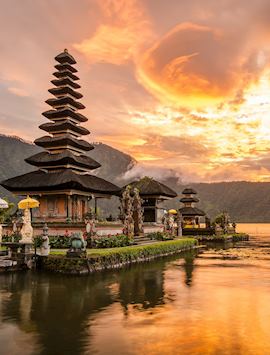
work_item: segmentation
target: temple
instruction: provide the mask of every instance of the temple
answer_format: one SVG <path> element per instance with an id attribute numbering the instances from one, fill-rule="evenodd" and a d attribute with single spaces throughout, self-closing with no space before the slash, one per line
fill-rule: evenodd
<path id="1" fill-rule="evenodd" d="M 162 223 L 163 214 L 164 210 L 160 205 L 162 201 L 170 199 L 176 197 L 177 193 L 167 186 L 149 177 L 145 177 L 137 181 L 132 182 L 128 184 L 132 189 L 137 188 L 141 197 L 143 200 L 142 206 L 144 210 L 144 222 Z"/>
<path id="2" fill-rule="evenodd" d="M 194 189 L 190 188 L 187 188 L 182 191 L 183 196 L 180 200 L 184 205 L 184 207 L 180 208 L 179 211 L 181 212 L 183 219 L 183 227 L 186 228 L 192 228 L 196 227 L 199 228 L 200 226 L 200 217 L 204 217 L 205 216 L 205 212 L 195 207 L 195 204 L 199 202 L 199 199 L 193 195 L 197 195 L 197 193 Z"/>
<path id="3" fill-rule="evenodd" d="M 42 137 L 35 140 L 35 144 L 45 150 L 26 159 L 26 162 L 38 168 L 38 170 L 9 179 L 1 183 L 3 187 L 17 195 L 32 195 L 39 199 L 40 207 L 34 216 L 36 220 L 57 221 L 81 221 L 89 210 L 90 200 L 119 194 L 120 188 L 105 180 L 91 174 L 92 170 L 99 168 L 100 164 L 86 154 L 94 148 L 88 141 L 79 138 L 91 133 L 80 124 L 89 120 L 77 111 L 86 108 L 83 104 L 77 100 L 84 96 L 76 90 L 80 88 L 78 82 L 77 69 L 73 66 L 77 61 L 65 50 L 54 58 L 58 62 L 55 66 L 56 70 L 53 74 L 57 78 L 51 81 L 54 87 L 48 90 L 54 97 L 50 98 L 45 102 L 52 108 L 42 114 L 50 121 L 40 125 L 39 128 L 48 133 Z"/>

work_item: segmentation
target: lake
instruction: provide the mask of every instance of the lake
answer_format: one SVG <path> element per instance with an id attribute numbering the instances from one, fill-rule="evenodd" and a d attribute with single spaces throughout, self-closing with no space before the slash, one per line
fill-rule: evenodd
<path id="1" fill-rule="evenodd" d="M 50 355 L 83 354 L 248 354 L 270 354 L 270 224 L 268 224 L 268 236 L 266 225 L 238 225 L 238 230 L 259 232 L 259 236 L 252 237 L 250 241 L 239 243 L 238 247 L 225 250 L 206 250 L 198 255 L 192 252 L 130 267 L 122 270 L 106 272 L 86 277 L 61 276 L 32 272 L 0 275 L 0 354 L 46 354 Z"/>

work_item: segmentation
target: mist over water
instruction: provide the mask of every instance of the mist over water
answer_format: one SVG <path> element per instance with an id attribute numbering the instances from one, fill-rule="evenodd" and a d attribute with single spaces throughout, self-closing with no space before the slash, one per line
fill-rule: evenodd
<path id="1" fill-rule="evenodd" d="M 64 276 L 33 272 L 0 275 L 0 354 L 173 354 L 270 354 L 270 330 L 269 326 L 270 312 L 269 294 L 270 290 L 270 234 L 255 236 L 248 242 L 242 242 L 235 248 L 229 245 L 227 250 L 217 248 L 205 250 L 198 255 L 192 252 L 130 267 L 122 270 L 107 272 L 85 277 Z M 254 228 L 254 225 L 246 225 L 245 228 Z M 262 231 L 262 225 L 257 225 L 258 230 Z M 237 225 L 242 231 L 245 226 Z"/>

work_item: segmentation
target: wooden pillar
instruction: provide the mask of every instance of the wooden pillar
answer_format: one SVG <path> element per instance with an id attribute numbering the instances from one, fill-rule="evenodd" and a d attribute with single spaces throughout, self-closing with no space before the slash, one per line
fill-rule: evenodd
<path id="1" fill-rule="evenodd" d="M 73 222 L 75 219 L 75 204 L 74 195 L 72 195 L 71 198 L 71 207 L 72 205 L 71 212 L 71 218 Z"/>
<path id="2" fill-rule="evenodd" d="M 67 218 L 71 218 L 72 220 L 72 199 L 70 195 L 68 195 L 66 196 L 67 200 L 66 199 L 67 203 L 66 201 L 67 205 L 67 209 L 66 210 L 67 214 Z"/>

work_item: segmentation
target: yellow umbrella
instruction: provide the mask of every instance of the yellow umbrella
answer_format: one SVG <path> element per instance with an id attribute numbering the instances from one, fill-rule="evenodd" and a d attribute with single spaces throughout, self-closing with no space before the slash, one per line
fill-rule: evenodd
<path id="1" fill-rule="evenodd" d="M 170 209 L 168 212 L 171 214 L 177 214 L 177 211 L 174 209 Z"/>
<path id="2" fill-rule="evenodd" d="M 39 201 L 36 200 L 27 196 L 27 198 L 20 201 L 18 204 L 19 209 L 27 209 L 39 207 Z"/>

